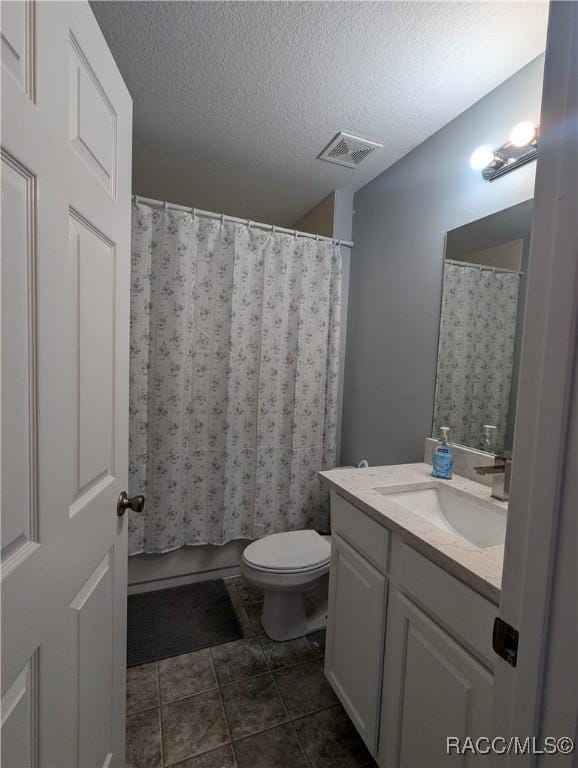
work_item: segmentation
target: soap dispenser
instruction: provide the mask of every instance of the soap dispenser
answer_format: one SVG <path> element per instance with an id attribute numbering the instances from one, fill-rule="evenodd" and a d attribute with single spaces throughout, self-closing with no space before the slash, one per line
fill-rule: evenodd
<path id="1" fill-rule="evenodd" d="M 483 432 L 483 450 L 490 453 L 494 453 L 495 439 L 496 434 L 497 430 L 496 426 L 487 424 L 482 426 Z"/>
<path id="2" fill-rule="evenodd" d="M 436 478 L 445 479 L 451 479 L 453 467 L 453 454 L 452 449 L 448 441 L 449 427 L 440 427 L 441 437 L 434 450 L 432 458 L 432 476 Z"/>

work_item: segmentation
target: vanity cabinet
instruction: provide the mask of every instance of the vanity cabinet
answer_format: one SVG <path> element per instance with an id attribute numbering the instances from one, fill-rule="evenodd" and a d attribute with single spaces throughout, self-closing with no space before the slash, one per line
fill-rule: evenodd
<path id="1" fill-rule="evenodd" d="M 416 550 L 332 490 L 331 499 L 332 547 L 325 668 L 326 676 L 380 768 L 438 768 L 456 764 L 456 755 L 446 755 L 446 736 L 492 736 L 493 656 L 490 634 L 498 608 Z M 462 766 L 472 757 L 457 758 Z"/>
<path id="2" fill-rule="evenodd" d="M 371 753 L 376 754 L 378 737 L 387 599 L 387 577 L 385 573 L 388 544 L 388 532 L 365 515 L 359 526 L 360 511 L 335 494 L 332 498 L 332 554 L 328 610 L 328 621 L 325 660 L 325 674 Z"/>

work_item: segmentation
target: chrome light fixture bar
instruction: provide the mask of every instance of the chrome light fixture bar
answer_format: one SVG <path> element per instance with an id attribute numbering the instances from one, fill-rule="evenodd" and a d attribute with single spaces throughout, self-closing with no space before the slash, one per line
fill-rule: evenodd
<path id="1" fill-rule="evenodd" d="M 473 168 L 481 171 L 483 178 L 490 182 L 536 159 L 538 146 L 539 128 L 530 122 L 523 122 L 515 126 L 510 136 L 510 140 L 498 148 L 493 150 L 487 146 L 480 147 L 472 154 L 470 162 Z"/>

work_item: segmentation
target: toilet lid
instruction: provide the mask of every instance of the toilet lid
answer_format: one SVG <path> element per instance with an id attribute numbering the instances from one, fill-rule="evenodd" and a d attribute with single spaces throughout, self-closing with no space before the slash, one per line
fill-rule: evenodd
<path id="1" fill-rule="evenodd" d="M 258 568 L 274 571 L 308 570 L 328 562 L 331 555 L 331 548 L 328 540 L 314 531 L 308 530 L 303 530 L 270 535 L 252 543 L 244 550 L 243 557 L 248 564 Z"/>

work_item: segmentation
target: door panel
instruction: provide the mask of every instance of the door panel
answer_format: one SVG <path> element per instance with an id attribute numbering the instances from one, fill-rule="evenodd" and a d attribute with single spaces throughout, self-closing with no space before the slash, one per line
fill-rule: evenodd
<path id="1" fill-rule="evenodd" d="M 20 2 L 6 2 L 1 4 L 1 58 L 3 70 L 10 74 L 23 91 L 29 98 L 33 98 L 34 88 L 34 47 L 33 43 L 34 29 L 34 4 L 28 0 L 24 0 Z"/>
<path id="2" fill-rule="evenodd" d="M 7 765 L 96 766 L 124 764 L 126 644 L 126 520 L 116 516 L 116 497 L 127 485 L 128 435 L 128 310 L 130 251 L 130 176 L 132 108 L 130 98 L 87 2 L 2 3 L 2 232 L 2 609 L 2 763 Z"/>
<path id="3" fill-rule="evenodd" d="M 115 172 L 117 161 L 116 154 L 117 150 L 116 133 L 117 115 L 106 92 L 91 66 L 87 57 L 76 38 L 71 33 L 70 40 L 70 100 L 69 104 L 70 124 L 70 139 L 74 150 L 107 191 L 115 196 Z"/>
<path id="4" fill-rule="evenodd" d="M 37 679 L 37 653 L 27 663 L 3 696 L 1 705 L 2 713 L 2 764 L 11 768 L 35 768 L 38 764 L 38 744 L 37 721 L 38 692 Z"/>
<path id="5" fill-rule="evenodd" d="M 112 630 L 114 593 L 111 552 L 107 554 L 92 574 L 71 603 L 72 622 L 73 626 L 72 657 L 75 662 L 73 682 L 76 699 L 74 703 L 77 715 L 75 741 L 76 765 L 88 768 L 102 766 L 112 751 L 112 716 L 113 690 L 112 657 L 113 639 Z M 103 762 L 103 745 L 105 745 L 106 757 Z M 103 670 L 103 674 L 97 675 L 97 670 Z"/>
<path id="6" fill-rule="evenodd" d="M 110 482 L 114 475 L 114 346 L 115 342 L 114 311 L 115 245 L 75 212 L 70 212 L 70 243 L 72 267 L 75 274 L 75 294 L 78 312 L 75 330 L 75 351 L 78 387 L 75 402 L 78 462 L 71 515 L 83 505 L 87 495 L 92 496 L 95 490 Z"/>
<path id="7" fill-rule="evenodd" d="M 11 327 L 10 335 L 2 342 L 2 369 L 5 373 L 2 382 L 2 527 L 1 534 L 3 563 L 35 540 L 37 528 L 36 490 L 37 486 L 35 453 L 36 447 L 35 391 L 34 378 L 34 354 L 36 338 L 34 299 L 35 272 L 34 231 L 35 218 L 34 214 L 35 180 L 33 175 L 7 154 L 2 153 L 2 327 Z"/>

